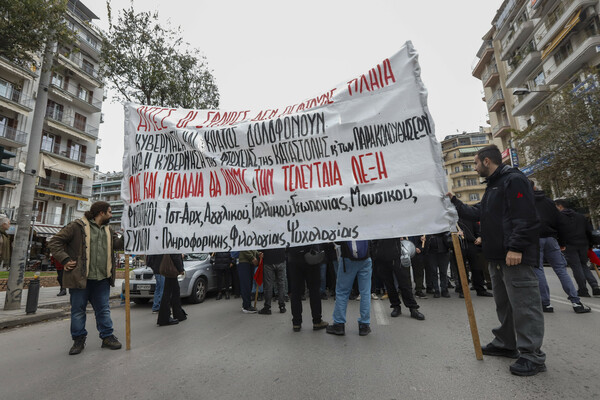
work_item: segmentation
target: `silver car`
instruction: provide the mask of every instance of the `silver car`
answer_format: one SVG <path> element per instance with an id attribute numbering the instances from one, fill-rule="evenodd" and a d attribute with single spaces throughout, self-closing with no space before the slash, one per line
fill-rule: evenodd
<path id="1" fill-rule="evenodd" d="M 184 255 L 184 264 L 185 274 L 178 277 L 180 287 L 181 297 L 186 299 L 191 303 L 199 303 L 203 302 L 208 292 L 217 290 L 217 279 L 208 254 L 198 253 Z M 149 267 L 145 266 L 131 271 L 129 284 L 130 290 L 130 297 L 133 302 L 137 304 L 144 304 L 149 302 L 153 298 L 155 289 L 155 280 L 153 271 Z M 123 281 L 122 288 L 122 293 L 125 294 L 125 284 Z"/>

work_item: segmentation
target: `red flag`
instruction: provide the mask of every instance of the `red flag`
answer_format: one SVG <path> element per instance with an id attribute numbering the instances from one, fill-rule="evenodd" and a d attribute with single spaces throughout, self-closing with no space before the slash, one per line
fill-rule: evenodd
<path id="1" fill-rule="evenodd" d="M 263 258 L 261 257 L 259 262 L 258 267 L 254 275 L 254 280 L 256 281 L 257 285 L 258 286 L 262 285 L 263 281 Z"/>
<path id="2" fill-rule="evenodd" d="M 588 249 L 588 257 L 591 262 L 599 266 L 600 266 L 600 259 L 592 249 Z"/>

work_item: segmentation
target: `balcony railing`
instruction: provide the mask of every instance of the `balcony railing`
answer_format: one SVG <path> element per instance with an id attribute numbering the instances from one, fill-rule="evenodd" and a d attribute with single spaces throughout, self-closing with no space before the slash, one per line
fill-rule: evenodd
<path id="1" fill-rule="evenodd" d="M 0 79 L 0 98 L 2 98 L 21 105 L 28 108 L 31 108 L 31 100 L 22 95 L 21 90 L 15 88 L 8 84 L 7 82 Z"/>
<path id="2" fill-rule="evenodd" d="M 79 101 L 84 102 L 95 108 L 98 112 L 101 109 L 103 101 L 90 95 L 89 92 L 82 90 L 78 90 L 78 88 L 73 85 L 68 85 L 67 87 L 61 86 L 57 84 L 59 82 L 53 82 L 51 85 L 54 89 L 60 91 L 61 93 L 65 93 L 69 95 L 73 98 Z"/>
<path id="3" fill-rule="evenodd" d="M 487 102 L 488 110 L 493 111 L 495 111 L 491 108 L 496 108 L 493 106 L 500 102 L 503 102 L 504 100 L 503 94 L 501 89 L 498 89 Z"/>
<path id="4" fill-rule="evenodd" d="M 15 183 L 20 182 L 20 172 L 15 166 L 14 169 L 10 171 L 2 172 L 0 172 L 0 176 L 11 180 L 15 182 Z"/>
<path id="5" fill-rule="evenodd" d="M 5 138 L 22 144 L 26 144 L 27 133 L 8 126 L 2 125 L 0 128 L 0 136 Z"/>
<path id="6" fill-rule="evenodd" d="M 71 52 L 69 55 L 62 54 L 59 56 L 63 57 L 79 67 L 80 70 L 86 75 L 92 78 L 97 82 L 101 82 L 101 78 L 99 73 L 97 69 L 92 66 L 83 63 L 83 59 L 80 53 Z"/>
<path id="7" fill-rule="evenodd" d="M 72 180 L 64 179 L 60 179 L 51 177 L 49 178 L 40 178 L 38 185 L 39 187 L 51 189 L 76 194 L 83 194 L 83 189 L 90 189 L 90 186 L 85 186 L 76 182 Z"/>
<path id="8" fill-rule="evenodd" d="M 43 212 L 38 212 L 34 211 L 35 215 L 35 223 L 38 224 L 56 225 L 63 226 L 71 222 L 77 218 L 72 215 Z"/>
<path id="9" fill-rule="evenodd" d="M 42 143 L 41 151 L 46 152 L 63 157 L 70 160 L 80 162 L 89 165 L 94 165 L 95 161 L 95 157 L 88 156 L 84 153 L 80 151 L 76 151 L 73 147 L 69 148 L 65 147 L 61 148 L 60 144 L 55 144 L 51 146 L 46 144 Z"/>
<path id="10" fill-rule="evenodd" d="M 74 129 L 85 133 L 96 138 L 97 138 L 98 134 L 98 127 L 79 121 L 75 120 L 75 118 L 71 116 L 65 116 L 63 112 L 58 109 L 47 106 L 46 117 L 47 118 L 60 123 Z"/>
<path id="11" fill-rule="evenodd" d="M 481 81 L 485 84 L 488 80 L 493 74 L 498 74 L 498 70 L 497 65 L 491 65 L 482 76 Z"/>

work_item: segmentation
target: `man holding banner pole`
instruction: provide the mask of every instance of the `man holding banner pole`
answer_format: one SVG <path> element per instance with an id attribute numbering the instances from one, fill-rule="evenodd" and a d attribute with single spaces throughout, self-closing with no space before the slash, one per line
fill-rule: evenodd
<path id="1" fill-rule="evenodd" d="M 533 190 L 524 174 L 515 169 L 502 164 L 502 156 L 497 146 L 491 145 L 480 149 L 474 159 L 476 170 L 480 176 L 486 178 L 487 186 L 481 202 L 473 206 L 465 205 L 451 193 L 447 193 L 462 218 L 481 221 L 481 228 L 483 251 L 488 261 L 497 313 L 501 325 L 492 331 L 495 337 L 492 342 L 482 348 L 483 355 L 500 356 L 518 359 L 510 367 L 511 373 L 521 376 L 530 376 L 546 370 L 545 362 L 546 356 L 541 349 L 544 333 L 544 323 L 538 282 L 534 269 L 537 263 L 538 251 L 539 224 L 535 209 Z"/>

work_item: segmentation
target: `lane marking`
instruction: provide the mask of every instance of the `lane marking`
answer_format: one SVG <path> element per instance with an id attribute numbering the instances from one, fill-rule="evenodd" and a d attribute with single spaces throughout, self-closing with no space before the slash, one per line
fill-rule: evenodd
<path id="1" fill-rule="evenodd" d="M 371 305 L 373 310 L 374 310 L 375 318 L 377 322 L 378 325 L 388 325 L 390 324 L 390 320 L 384 310 L 382 304 L 381 306 L 382 301 L 377 301 L 373 300 L 375 301 L 371 301 Z"/>

